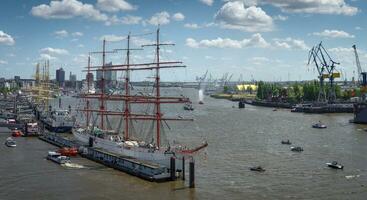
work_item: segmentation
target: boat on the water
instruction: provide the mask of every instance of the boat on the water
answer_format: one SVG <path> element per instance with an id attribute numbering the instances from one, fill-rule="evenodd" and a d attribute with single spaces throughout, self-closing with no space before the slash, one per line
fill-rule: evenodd
<path id="1" fill-rule="evenodd" d="M 298 147 L 291 147 L 291 151 L 297 152 L 301 152 L 304 151 L 302 147 L 296 146 Z"/>
<path id="2" fill-rule="evenodd" d="M 283 140 L 282 139 L 281 144 L 291 145 L 292 143 L 291 144 L 290 140 Z"/>
<path id="3" fill-rule="evenodd" d="M 138 64 L 129 64 L 130 46 L 130 34 L 127 38 L 127 47 L 126 64 L 114 65 L 106 65 L 103 58 L 102 66 L 90 66 L 90 58 L 88 58 L 88 64 L 87 73 L 91 73 L 91 68 L 98 72 L 120 71 L 124 71 L 124 84 L 123 88 L 115 88 L 124 91 L 111 94 L 107 93 L 105 82 L 101 81 L 100 90 L 93 94 L 89 93 L 79 94 L 83 105 L 76 111 L 84 113 L 83 121 L 78 122 L 72 131 L 76 140 L 118 155 L 131 157 L 139 160 L 152 162 L 163 166 L 170 167 L 171 158 L 176 158 L 176 170 L 182 170 L 182 159 L 193 155 L 208 146 L 206 142 L 196 145 L 194 144 L 182 145 L 177 142 L 170 142 L 163 137 L 164 126 L 168 126 L 166 122 L 173 121 L 192 121 L 192 119 L 187 119 L 180 116 L 169 116 L 162 112 L 161 106 L 168 104 L 186 104 L 191 102 L 187 97 L 174 97 L 161 95 L 160 86 L 160 69 L 183 67 L 179 65 L 182 62 L 164 62 L 160 61 L 159 55 L 161 43 L 159 41 L 159 30 L 158 28 L 156 44 L 148 45 L 156 47 L 156 57 L 154 62 Z M 148 87 L 153 87 L 153 91 L 149 94 L 137 91 L 133 95 L 131 89 L 130 74 L 135 70 L 152 70 L 156 73 L 154 77 L 155 83 Z M 110 101 L 119 102 L 124 106 L 121 111 L 109 107 L 106 103 Z M 113 128 L 110 123 L 109 118 L 110 116 L 121 119 L 118 128 Z M 145 105 L 151 108 L 143 112 L 133 107 L 133 104 Z M 99 101 L 99 108 L 93 108 L 90 104 L 91 99 Z M 105 55 L 105 48 L 106 42 L 103 40 L 103 50 L 101 53 Z M 152 123 L 148 127 L 144 129 L 144 123 Z M 93 114 L 98 117 L 93 118 Z M 185 147 L 190 146 L 191 148 Z"/>
<path id="4" fill-rule="evenodd" d="M 12 137 L 19 137 L 24 136 L 23 132 L 22 131 L 18 129 L 14 129 L 13 131 L 12 129 L 12 135 L 11 133 Z"/>
<path id="5" fill-rule="evenodd" d="M 340 164 L 336 161 L 334 161 L 330 163 L 326 163 L 327 166 L 331 168 L 338 169 L 343 169 L 344 167 L 344 166 Z"/>
<path id="6" fill-rule="evenodd" d="M 10 137 L 8 137 L 5 142 L 5 145 L 9 147 L 16 147 L 16 143 L 15 140 L 14 140 Z"/>
<path id="7" fill-rule="evenodd" d="M 252 171 L 264 172 L 266 170 L 260 166 L 256 166 L 248 168 Z"/>
<path id="8" fill-rule="evenodd" d="M 46 129 L 47 129 L 52 132 L 60 133 L 64 133 L 71 132 L 72 128 L 74 124 L 74 120 L 69 111 L 67 110 L 54 110 L 49 112 L 43 117 L 42 121 L 44 124 Z"/>
<path id="9" fill-rule="evenodd" d="M 73 148 L 64 147 L 62 148 L 58 150 L 57 149 L 57 153 L 59 153 L 63 156 L 67 156 L 72 157 L 70 156 L 75 156 L 79 153 L 78 152 L 77 148 L 73 147 Z"/>
<path id="10" fill-rule="evenodd" d="M 318 123 L 312 125 L 312 128 L 323 129 L 327 128 L 327 126 L 319 121 Z"/>
<path id="11" fill-rule="evenodd" d="M 68 156 L 64 156 L 57 152 L 53 151 L 49 151 L 47 157 L 47 159 L 59 164 L 71 163 L 69 162 L 71 162 L 69 157 Z"/>
<path id="12" fill-rule="evenodd" d="M 193 111 L 194 109 L 192 105 L 192 103 L 186 103 L 183 108 L 185 109 L 183 110 Z"/>

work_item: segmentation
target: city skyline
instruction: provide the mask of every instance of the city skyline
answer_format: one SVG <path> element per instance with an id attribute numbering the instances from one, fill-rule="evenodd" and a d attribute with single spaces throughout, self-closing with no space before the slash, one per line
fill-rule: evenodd
<path id="1" fill-rule="evenodd" d="M 3 72 L 0 76 L 10 78 L 16 75 L 29 79 L 35 70 L 35 63 L 50 59 L 52 79 L 56 79 L 54 72 L 61 67 L 77 75 L 78 80 L 84 79 L 86 74 L 81 71 L 87 64 L 88 52 L 101 50 L 103 39 L 107 39 L 107 49 L 126 48 L 126 35 L 130 32 L 136 36 L 132 38 L 134 48 L 154 42 L 156 27 L 160 24 L 163 41 L 176 43 L 175 47 L 162 49 L 162 58 L 166 60 L 182 60 L 187 68 L 162 73 L 162 81 L 192 81 L 207 70 L 218 79 L 225 73 L 235 74 L 233 80 L 237 80 L 242 73 L 244 80 L 254 79 L 267 81 L 316 79 L 316 71 L 312 65 L 307 66 L 308 50 L 321 41 L 331 54 L 334 60 L 342 64 L 337 69 L 350 80 L 352 76 L 356 76 L 355 60 L 352 45 L 357 45 L 362 68 L 366 69 L 367 55 L 366 27 L 362 20 L 366 18 L 366 2 L 359 0 L 320 1 L 316 0 L 305 1 L 301 0 L 252 0 L 248 1 L 238 0 L 225 1 L 219 0 L 161 0 L 155 1 L 133 0 L 68 0 L 52 1 L 48 0 L 18 1 L 4 0 L 0 9 L 3 21 L 0 30 L 0 66 Z M 154 59 L 153 50 L 146 48 L 142 51 L 132 53 L 132 62 L 149 62 Z M 124 57 L 121 53 L 107 56 L 107 62 L 111 61 L 115 64 L 124 62 Z M 147 74 L 133 74 L 133 80 L 149 80 Z M 100 59 L 93 54 L 92 64 L 100 64 Z"/>

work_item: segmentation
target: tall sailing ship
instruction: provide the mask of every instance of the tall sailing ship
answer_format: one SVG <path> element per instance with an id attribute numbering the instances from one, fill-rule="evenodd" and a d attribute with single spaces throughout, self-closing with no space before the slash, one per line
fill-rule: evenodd
<path id="1" fill-rule="evenodd" d="M 160 81 L 160 69 L 186 67 L 180 62 L 162 62 L 160 59 L 160 47 L 174 44 L 168 44 L 160 43 L 159 32 L 159 27 L 156 33 L 156 44 L 144 45 L 141 47 L 155 47 L 155 61 L 150 63 L 134 64 L 130 64 L 130 51 L 139 49 L 130 49 L 130 42 L 131 35 L 127 35 L 127 48 L 110 51 L 106 51 L 106 40 L 103 41 L 103 52 L 92 52 L 102 54 L 102 66 L 90 66 L 90 55 L 88 59 L 88 66 L 86 71 L 89 75 L 92 71 L 102 72 L 102 76 L 100 82 L 100 91 L 93 94 L 87 93 L 80 95 L 85 103 L 83 108 L 77 110 L 83 112 L 85 117 L 85 122 L 74 127 L 73 134 L 76 139 L 83 142 L 116 154 L 146 161 L 151 161 L 162 165 L 169 166 L 171 157 L 177 158 L 177 170 L 183 166 L 179 164 L 183 157 L 189 157 L 205 148 L 208 144 L 205 142 L 194 148 L 190 149 L 178 144 L 162 144 L 163 125 L 168 121 L 192 121 L 192 119 L 185 119 L 181 117 L 168 117 L 163 114 L 161 108 L 161 104 L 181 104 L 190 103 L 189 99 L 185 97 L 173 97 L 161 96 Z M 154 81 L 153 92 L 149 94 L 140 93 L 132 94 L 131 90 L 130 75 L 132 71 L 144 71 L 142 70 L 154 71 Z M 105 73 L 109 71 L 120 71 L 124 72 L 124 93 L 112 94 L 106 94 Z M 111 53 L 122 50 L 126 52 L 126 64 L 114 65 L 106 67 L 105 58 L 107 53 Z M 150 137 L 143 139 L 139 134 L 134 127 L 135 122 L 142 128 L 143 123 L 148 121 L 152 122 L 152 126 Z M 123 127 L 119 126 L 116 130 L 110 128 L 108 116 L 120 117 Z M 134 106 L 139 105 L 140 107 L 144 105 L 152 106 L 154 108 L 149 112 L 139 112 L 135 113 Z M 107 102 L 117 102 L 118 105 L 122 105 L 122 110 L 108 108 Z M 92 102 L 99 102 L 99 108 L 93 108 Z M 94 120 L 93 114 L 97 116 Z M 97 126 L 97 117 L 99 122 Z M 90 91 L 87 87 L 86 91 Z M 87 86 L 91 85 L 88 82 Z"/>

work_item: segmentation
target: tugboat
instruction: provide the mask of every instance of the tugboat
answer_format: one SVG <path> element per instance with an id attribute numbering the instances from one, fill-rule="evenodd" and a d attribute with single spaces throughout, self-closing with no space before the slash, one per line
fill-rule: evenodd
<path id="1" fill-rule="evenodd" d="M 292 143 L 291 144 L 290 140 L 283 140 L 282 139 L 281 144 L 291 145 Z"/>
<path id="2" fill-rule="evenodd" d="M 312 128 L 323 129 L 327 128 L 328 127 L 324 124 L 320 122 L 322 121 L 320 121 L 317 123 L 312 125 Z"/>
<path id="3" fill-rule="evenodd" d="M 70 158 L 66 156 L 62 156 L 60 153 L 52 151 L 49 151 L 47 157 L 47 159 L 59 164 L 63 164 L 70 163 Z"/>
<path id="4" fill-rule="evenodd" d="M 9 147 L 16 147 L 16 143 L 15 140 L 14 140 L 10 137 L 9 136 L 6 140 L 5 145 Z"/>
<path id="5" fill-rule="evenodd" d="M 256 166 L 248 168 L 252 171 L 264 172 L 266 170 L 260 166 Z"/>
<path id="6" fill-rule="evenodd" d="M 304 151 L 302 147 L 296 146 L 298 147 L 291 147 L 291 151 L 297 152 L 301 152 Z"/>
<path id="7" fill-rule="evenodd" d="M 19 137 L 24 136 L 24 135 L 21 130 L 15 129 L 13 130 L 12 131 L 12 137 Z"/>
<path id="8" fill-rule="evenodd" d="M 337 161 L 334 161 L 330 163 L 326 163 L 327 166 L 331 168 L 338 169 L 343 169 L 344 167 L 344 166 L 340 164 L 339 165 Z"/>

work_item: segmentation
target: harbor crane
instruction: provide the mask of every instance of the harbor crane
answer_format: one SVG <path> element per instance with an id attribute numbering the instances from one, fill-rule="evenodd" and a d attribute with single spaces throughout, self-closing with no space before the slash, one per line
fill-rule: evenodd
<path id="1" fill-rule="evenodd" d="M 358 82 L 361 86 L 363 79 L 363 73 L 360 62 L 357 50 L 356 45 L 351 46 L 353 47 L 355 56 L 357 69 L 358 75 Z"/>
<path id="2" fill-rule="evenodd" d="M 340 77 L 340 73 L 338 71 L 336 74 L 336 65 L 339 65 L 340 63 L 335 62 L 327 51 L 322 44 L 322 42 L 319 43 L 319 44 L 313 47 L 310 51 L 309 55 L 308 64 L 310 64 L 312 58 L 312 60 L 318 70 L 320 83 L 320 88 L 319 92 L 318 101 L 321 102 L 325 101 L 326 99 L 324 84 L 324 79 L 328 78 L 329 80 L 329 86 L 328 101 L 329 103 L 333 103 L 336 99 L 335 88 L 334 79 Z"/>
<path id="3" fill-rule="evenodd" d="M 207 76 L 208 72 L 208 70 L 207 70 L 204 75 L 200 77 L 196 77 L 196 80 L 200 83 L 198 85 L 198 89 L 201 89 L 202 84 L 205 80 Z"/>

